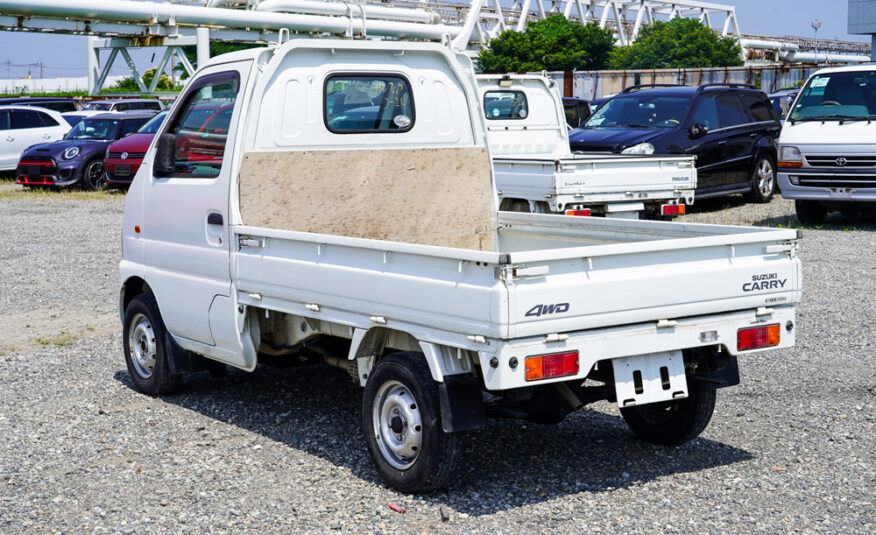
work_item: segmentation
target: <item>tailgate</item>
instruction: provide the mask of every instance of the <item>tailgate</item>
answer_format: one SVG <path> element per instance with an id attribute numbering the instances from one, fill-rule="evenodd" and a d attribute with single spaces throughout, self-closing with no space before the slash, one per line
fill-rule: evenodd
<path id="1" fill-rule="evenodd" d="M 650 321 L 668 320 L 740 310 L 798 303 L 801 293 L 801 268 L 796 253 L 796 235 L 794 231 L 768 230 L 727 236 L 696 237 L 579 247 L 574 248 L 513 253 L 509 256 L 517 274 L 507 276 L 509 296 L 509 338 L 515 338 Z M 539 256 L 553 257 L 539 260 Z"/>

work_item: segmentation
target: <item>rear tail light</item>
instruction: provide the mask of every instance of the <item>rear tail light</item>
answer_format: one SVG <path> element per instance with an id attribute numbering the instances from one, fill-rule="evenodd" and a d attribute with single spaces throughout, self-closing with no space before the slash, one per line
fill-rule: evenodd
<path id="1" fill-rule="evenodd" d="M 591 216 L 591 210 L 589 209 L 582 209 L 578 210 L 567 210 L 565 211 L 565 215 L 574 216 Z"/>
<path id="2" fill-rule="evenodd" d="M 528 357 L 525 360 L 525 375 L 526 381 L 532 381 L 559 377 L 577 374 L 579 369 L 579 360 L 577 351 L 568 352 Z"/>
<path id="3" fill-rule="evenodd" d="M 766 347 L 771 347 L 779 345 L 780 341 L 780 324 L 737 330 L 737 350 L 748 350 Z"/>
<path id="4" fill-rule="evenodd" d="M 661 206 L 661 215 L 684 215 L 686 211 L 686 206 L 683 204 L 669 204 Z"/>

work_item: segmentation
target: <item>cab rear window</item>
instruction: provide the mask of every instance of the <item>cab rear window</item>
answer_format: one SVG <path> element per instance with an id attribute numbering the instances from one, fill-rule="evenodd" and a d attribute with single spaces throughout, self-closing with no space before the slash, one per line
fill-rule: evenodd
<path id="1" fill-rule="evenodd" d="M 324 115 L 326 127 L 332 132 L 341 134 L 362 133 L 397 133 L 409 131 L 415 123 L 413 95 L 408 81 L 400 75 L 368 74 L 340 74 L 331 76 L 326 80 L 324 94 Z"/>
<path id="2" fill-rule="evenodd" d="M 525 119 L 528 115 L 528 105 L 526 97 L 524 93 L 520 91 L 507 91 L 489 91 L 484 94 L 484 111 L 487 119 L 494 120 Z"/>

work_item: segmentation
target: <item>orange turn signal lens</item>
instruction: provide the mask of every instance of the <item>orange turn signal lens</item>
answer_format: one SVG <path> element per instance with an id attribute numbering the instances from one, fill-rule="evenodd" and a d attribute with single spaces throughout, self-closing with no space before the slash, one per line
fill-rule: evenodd
<path id="1" fill-rule="evenodd" d="M 737 330 L 737 350 L 747 350 L 777 346 L 780 342 L 780 324 Z"/>
<path id="2" fill-rule="evenodd" d="M 591 216 L 591 210 L 589 209 L 582 209 L 578 210 L 567 210 L 565 211 L 565 215 L 574 216 Z"/>
<path id="3" fill-rule="evenodd" d="M 783 168 L 798 168 L 802 167 L 802 162 L 800 161 L 781 161 L 777 162 L 778 167 Z"/>
<path id="4" fill-rule="evenodd" d="M 566 352 L 553 354 L 528 357 L 525 360 L 525 377 L 526 381 L 540 380 L 577 374 L 579 370 L 579 360 L 577 351 Z"/>

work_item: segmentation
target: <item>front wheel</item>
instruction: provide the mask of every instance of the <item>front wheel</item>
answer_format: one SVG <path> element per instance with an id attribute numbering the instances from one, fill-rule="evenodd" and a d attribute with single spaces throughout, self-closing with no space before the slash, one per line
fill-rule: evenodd
<path id="1" fill-rule="evenodd" d="M 752 189 L 748 195 L 748 199 L 753 202 L 760 203 L 768 203 L 772 198 L 776 190 L 776 168 L 772 159 L 766 156 L 762 156 L 757 159 L 752 178 Z"/>
<path id="2" fill-rule="evenodd" d="M 102 161 L 98 159 L 92 161 L 87 164 L 83 172 L 82 182 L 84 187 L 89 190 L 101 190 L 106 189 L 107 185 L 105 177 L 104 166 Z"/>
<path id="3" fill-rule="evenodd" d="M 677 445 L 691 440 L 699 435 L 707 426 L 712 416 L 716 400 L 716 390 L 704 382 L 688 380 L 688 397 L 683 399 L 622 408 L 621 413 L 628 426 L 643 440 L 662 445 Z"/>
<path id="4" fill-rule="evenodd" d="M 823 222 L 827 214 L 826 208 L 821 204 L 815 201 L 803 200 L 795 200 L 795 208 L 798 220 L 804 224 L 818 224 Z"/>
<path id="5" fill-rule="evenodd" d="M 444 433 L 442 427 L 437 388 L 422 354 L 401 351 L 381 359 L 375 367 L 366 384 L 363 398 L 362 425 L 370 455 L 380 476 L 389 487 L 408 493 L 427 491 L 445 486 L 459 462 L 461 446 L 458 434 Z"/>
<path id="6" fill-rule="evenodd" d="M 138 391 L 151 395 L 156 395 L 171 392 L 181 384 L 182 377 L 171 373 L 165 345 L 166 330 L 160 315 L 155 297 L 150 294 L 140 294 L 132 300 L 126 309 L 123 330 L 123 341 L 126 364 L 133 383 Z"/>

